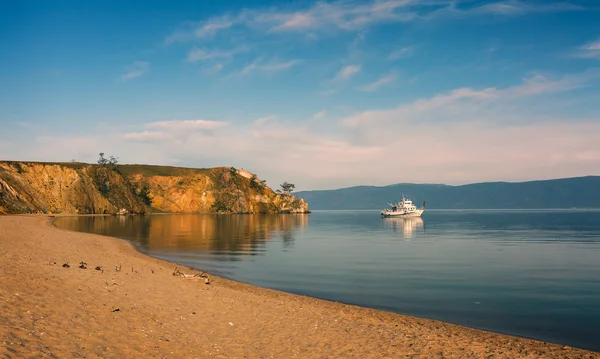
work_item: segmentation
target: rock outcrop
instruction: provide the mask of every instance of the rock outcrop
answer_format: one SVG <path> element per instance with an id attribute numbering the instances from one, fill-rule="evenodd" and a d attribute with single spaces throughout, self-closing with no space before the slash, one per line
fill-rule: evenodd
<path id="1" fill-rule="evenodd" d="M 142 165 L 108 165 L 104 166 L 81 163 L 0 162 L 0 213 L 29 213 L 38 211 L 56 213 L 101 214 L 160 212 L 211 213 L 308 213 L 308 203 L 289 194 L 277 194 L 255 175 L 228 167 L 220 167 L 208 169 L 196 169 Z"/>

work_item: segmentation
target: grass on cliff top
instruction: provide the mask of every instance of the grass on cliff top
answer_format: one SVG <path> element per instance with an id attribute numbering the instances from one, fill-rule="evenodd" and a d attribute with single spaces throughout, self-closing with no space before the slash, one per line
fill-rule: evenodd
<path id="1" fill-rule="evenodd" d="M 144 176 L 181 176 L 197 174 L 208 174 L 211 169 L 201 168 L 191 168 L 153 165 L 131 164 L 119 164 L 118 167 L 121 173 L 126 176 L 137 174 L 140 174 Z M 54 165 L 58 165 L 77 170 L 91 165 L 94 166 L 99 166 L 96 164 L 92 164 L 80 162 L 45 162 L 23 161 L 0 161 L 11 164 L 15 164 L 19 163 L 26 164 Z"/>
<path id="2" fill-rule="evenodd" d="M 128 175 L 140 174 L 144 176 L 181 176 L 197 174 L 206 174 L 211 170 L 204 168 L 192 168 L 178 167 L 166 166 L 148 165 L 132 164 L 130 165 L 118 165 L 119 169 L 123 175 L 130 176 Z"/>

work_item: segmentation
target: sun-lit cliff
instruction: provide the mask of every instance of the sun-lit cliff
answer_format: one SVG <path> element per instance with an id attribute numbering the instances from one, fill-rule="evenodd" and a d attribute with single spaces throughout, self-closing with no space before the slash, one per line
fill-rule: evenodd
<path id="1" fill-rule="evenodd" d="M 57 213 L 71 213 L 90 214 L 126 212 L 131 213 L 162 212 L 217 213 L 301 213 L 308 212 L 308 203 L 291 195 L 276 193 L 254 175 L 229 167 L 220 167 L 208 169 L 196 169 L 143 165 L 96 165 L 77 163 L 0 162 L 0 213 L 26 213 L 39 211 Z"/>

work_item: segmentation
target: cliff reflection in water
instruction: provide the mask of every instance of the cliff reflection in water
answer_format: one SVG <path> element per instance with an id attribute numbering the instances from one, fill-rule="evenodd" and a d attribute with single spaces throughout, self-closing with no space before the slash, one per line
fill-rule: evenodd
<path id="1" fill-rule="evenodd" d="M 62 228 L 111 236 L 129 240 L 139 245 L 142 251 L 179 252 L 196 253 L 201 252 L 205 253 L 229 255 L 255 255 L 262 252 L 266 242 L 276 239 L 280 240 L 286 248 L 292 247 L 295 233 L 306 227 L 308 223 L 308 214 L 222 215 L 188 214 L 179 215 L 117 216 L 63 217 L 56 220 L 57 227 Z"/>
<path id="2" fill-rule="evenodd" d="M 399 233 L 402 237 L 407 238 L 413 238 L 416 233 L 420 232 L 424 232 L 424 222 L 422 218 L 418 217 L 387 217 L 382 219 L 386 228 L 392 228 L 395 232 Z"/>

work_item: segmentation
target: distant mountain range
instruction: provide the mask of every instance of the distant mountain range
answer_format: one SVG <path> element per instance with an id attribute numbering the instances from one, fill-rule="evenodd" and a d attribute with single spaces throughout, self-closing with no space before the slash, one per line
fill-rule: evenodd
<path id="1" fill-rule="evenodd" d="M 559 208 L 563 209 L 578 208 L 600 208 L 600 176 L 581 177 L 513 183 L 507 182 L 489 182 L 455 186 L 439 184 L 413 184 L 403 183 L 380 187 L 374 186 L 361 186 L 330 190 L 300 191 L 293 194 L 308 202 L 311 209 L 318 210 L 381 209 L 385 207 L 387 202 L 398 202 L 403 194 L 411 199 L 420 207 L 423 201 L 427 201 L 426 207 L 432 209 L 540 209 Z"/>

